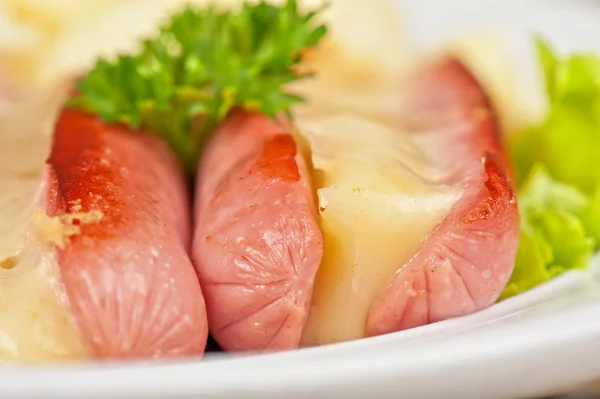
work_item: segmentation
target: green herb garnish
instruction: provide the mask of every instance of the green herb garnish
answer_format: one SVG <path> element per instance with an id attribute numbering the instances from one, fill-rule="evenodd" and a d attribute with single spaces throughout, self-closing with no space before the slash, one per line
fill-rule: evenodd
<path id="1" fill-rule="evenodd" d="M 201 9 L 189 6 L 172 17 L 154 36 L 144 41 L 138 54 L 122 55 L 113 60 L 100 59 L 93 68 L 77 85 L 78 93 L 67 104 L 98 115 L 105 121 L 126 124 L 134 129 L 144 129 L 166 140 L 181 159 L 186 171 L 193 173 L 204 142 L 209 133 L 225 118 L 231 109 L 238 107 L 260 111 L 271 117 L 281 112 L 289 112 L 290 106 L 304 99 L 285 92 L 286 84 L 304 77 L 297 68 L 306 50 L 317 45 L 326 33 L 326 26 L 313 23 L 320 10 L 304 13 L 299 12 L 296 0 L 288 0 L 280 7 L 261 1 L 255 4 L 244 3 L 238 11 L 224 11 L 213 5 Z"/>
<path id="2" fill-rule="evenodd" d="M 506 298 L 534 287 L 568 270 L 587 268 L 593 255 L 600 245 L 600 57 L 593 54 L 576 54 L 562 59 L 539 37 L 536 41 L 538 57 L 544 75 L 550 107 L 549 113 L 542 123 L 516 135 L 512 143 L 512 148 L 518 172 L 518 194 L 521 217 L 521 239 L 514 272 L 501 298 Z"/>

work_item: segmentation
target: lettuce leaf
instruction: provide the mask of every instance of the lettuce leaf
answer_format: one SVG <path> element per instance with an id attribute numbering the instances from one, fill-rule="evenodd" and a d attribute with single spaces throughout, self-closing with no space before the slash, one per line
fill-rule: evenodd
<path id="1" fill-rule="evenodd" d="M 522 227 L 520 241 L 515 266 L 509 282 L 503 291 L 499 300 L 502 300 L 521 293 L 542 283 L 550 279 L 550 275 L 546 266 L 552 261 L 552 248 L 543 236 L 530 227 L 528 223 L 522 221 Z"/>
<path id="2" fill-rule="evenodd" d="M 539 37 L 536 41 L 540 63 L 545 74 L 546 88 L 551 108 L 546 120 L 539 126 L 533 127 L 518 135 L 513 144 L 513 151 L 518 170 L 519 180 L 525 178 L 534 164 L 542 163 L 556 179 L 582 189 L 589 194 L 600 184 L 600 173 L 595 172 L 600 168 L 600 158 L 597 151 L 600 147 L 600 56 L 579 53 L 561 61 Z"/>
<path id="3" fill-rule="evenodd" d="M 531 214 L 547 210 L 560 211 L 564 211 L 576 214 L 581 212 L 588 207 L 589 203 L 588 197 L 578 189 L 574 187 L 556 180 L 551 176 L 543 164 L 536 164 L 531 170 L 527 179 L 519 188 L 519 205 L 521 214 L 523 218 Z"/>
<path id="4" fill-rule="evenodd" d="M 590 236 L 594 238 L 600 246 L 600 187 L 598 187 L 591 197 L 587 206 L 579 212 L 580 217 L 587 232 Z"/>
<path id="5" fill-rule="evenodd" d="M 538 126 L 533 126 L 514 136 L 511 143 L 511 149 L 517 169 L 518 197 L 521 216 L 521 237 L 515 267 L 508 284 L 501 296 L 501 300 L 520 293 L 543 283 L 567 270 L 587 268 L 594 252 L 600 243 L 600 57 L 592 54 L 576 54 L 562 59 L 540 38 L 535 38 L 540 68 L 543 72 L 550 110 L 545 120 Z"/>
<path id="6" fill-rule="evenodd" d="M 578 216 L 600 209 L 592 208 L 590 199 L 576 188 L 553 179 L 542 164 L 536 164 L 519 190 L 519 204 L 521 215 L 521 237 L 515 265 L 511 278 L 500 299 L 504 299 L 523 292 L 540 284 L 570 269 L 585 269 L 589 263 L 597 241 L 587 232 L 583 218 Z"/>

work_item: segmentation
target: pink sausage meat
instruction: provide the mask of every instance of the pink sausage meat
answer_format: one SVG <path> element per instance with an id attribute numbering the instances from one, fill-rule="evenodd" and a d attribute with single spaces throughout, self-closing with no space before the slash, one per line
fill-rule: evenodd
<path id="1" fill-rule="evenodd" d="M 366 335 L 377 335 L 410 328 L 470 313 L 490 306 L 498 299 L 512 272 L 517 251 L 519 229 L 517 205 L 509 176 L 506 158 L 502 150 L 499 126 L 489 102 L 477 81 L 460 62 L 450 59 L 433 66 L 417 77 L 408 94 L 410 108 L 403 113 L 403 119 L 416 133 L 428 157 L 435 160 L 446 173 L 441 182 L 462 188 L 462 196 L 441 223 L 423 242 L 420 249 L 407 264 L 401 265 L 387 287 L 374 302 L 366 323 Z M 422 291 L 426 295 L 413 295 Z"/>
<path id="2" fill-rule="evenodd" d="M 193 257 L 206 300 L 210 331 L 223 348 L 230 351 L 247 350 L 255 351 L 292 349 L 298 347 L 309 309 L 315 276 L 323 253 L 322 238 L 317 219 L 316 204 L 307 168 L 291 135 L 275 122 L 259 114 L 237 110 L 233 112 L 215 133 L 208 145 L 199 168 L 196 193 L 196 224 L 193 246 Z"/>
<path id="3" fill-rule="evenodd" d="M 99 219 L 89 223 L 74 218 L 73 224 L 80 226 L 80 233 L 70 237 L 66 245 L 57 251 L 60 273 L 74 314 L 83 335 L 97 356 L 103 358 L 128 357 L 174 357 L 203 354 L 208 333 L 205 305 L 200 286 L 187 252 L 191 240 L 189 203 L 182 173 L 172 152 L 162 141 L 148 135 L 131 132 L 123 127 L 104 124 L 97 118 L 72 110 L 63 110 L 55 127 L 51 153 L 47 162 L 49 179 L 46 214 L 57 217 L 73 214 L 102 215 Z"/>

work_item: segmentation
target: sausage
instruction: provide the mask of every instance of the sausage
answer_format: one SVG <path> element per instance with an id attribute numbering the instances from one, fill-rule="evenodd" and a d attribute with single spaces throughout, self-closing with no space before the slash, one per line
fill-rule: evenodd
<path id="1" fill-rule="evenodd" d="M 430 67 L 421 73 L 408 90 L 407 107 L 403 110 L 401 119 L 420 135 L 423 150 L 447 173 L 440 179 L 444 183 L 462 188 L 462 195 L 442 222 L 423 241 L 419 250 L 406 265 L 401 265 L 386 287 L 373 302 L 366 323 L 366 336 L 372 336 L 419 326 L 470 313 L 490 306 L 497 300 L 508 280 L 514 266 L 519 236 L 519 216 L 507 158 L 502 148 L 500 128 L 492 107 L 480 85 L 469 71 L 457 59 L 446 59 Z M 421 292 L 425 295 L 414 295 Z"/>
<path id="2" fill-rule="evenodd" d="M 308 169 L 291 134 L 277 123 L 258 113 L 235 110 L 218 129 L 208 144 L 198 172 L 195 210 L 196 222 L 193 246 L 193 257 L 206 300 L 210 331 L 223 349 L 230 351 L 256 351 L 292 349 L 298 347 L 307 316 L 315 277 L 323 252 L 322 236 L 317 219 L 316 204 Z"/>
<path id="3" fill-rule="evenodd" d="M 60 220 L 63 225 L 61 235 L 54 237 L 60 275 L 79 329 L 97 358 L 177 357 L 187 355 L 201 355 L 205 347 L 208 331 L 204 298 L 188 254 L 191 239 L 190 206 L 182 173 L 173 154 L 165 143 L 150 135 L 133 132 L 122 126 L 107 124 L 95 117 L 76 110 L 63 109 L 55 126 L 51 151 L 47 162 L 48 188 L 44 201 L 46 215 L 53 220 Z"/>

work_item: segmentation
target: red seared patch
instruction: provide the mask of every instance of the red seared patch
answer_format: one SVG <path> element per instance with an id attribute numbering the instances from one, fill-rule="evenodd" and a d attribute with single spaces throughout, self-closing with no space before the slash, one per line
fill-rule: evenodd
<path id="1" fill-rule="evenodd" d="M 380 296 L 374 301 L 367 320 L 365 334 L 371 336 L 393 332 L 468 314 L 492 305 L 497 299 L 508 280 L 513 269 L 519 238 L 519 218 L 515 196 L 512 185 L 510 165 L 502 147 L 501 128 L 491 103 L 474 76 L 458 60 L 450 59 L 426 69 L 410 86 L 408 94 L 410 108 L 402 116 L 421 136 L 422 148 L 445 173 L 444 182 L 461 188 L 463 195 L 434 231 L 427 236 L 418 251 L 410 261 L 400 267 Z M 422 296 L 413 296 L 420 290 L 426 293 Z"/>
<path id="2" fill-rule="evenodd" d="M 265 175 L 270 178 L 279 178 L 292 181 L 300 181 L 300 176 L 296 160 L 297 148 L 295 141 L 289 134 L 277 134 L 268 139 L 263 146 L 262 152 L 255 166 L 256 171 Z"/>
<path id="3" fill-rule="evenodd" d="M 486 195 L 480 202 L 480 203 L 468 212 L 465 218 L 465 224 L 469 224 L 490 219 L 503 221 L 507 218 L 511 218 L 515 212 L 515 196 L 511 186 L 507 180 L 506 173 L 499 164 L 498 158 L 488 153 L 484 159 L 485 179 L 483 183 Z"/>
<path id="4" fill-rule="evenodd" d="M 123 192 L 127 171 L 119 167 L 115 159 L 123 155 L 111 152 L 109 144 L 112 136 L 132 134 L 124 128 L 116 126 L 108 126 L 93 116 L 72 110 L 64 110 L 57 121 L 52 149 L 48 161 L 55 184 L 57 197 L 51 198 L 48 210 L 52 216 L 65 213 L 100 211 L 104 214 L 101 222 L 82 226 L 82 234 L 90 238 L 106 238 L 114 236 L 114 228 L 121 224 L 126 214 L 126 197 Z"/>
<path id="5" fill-rule="evenodd" d="M 74 316 L 84 338 L 98 358 L 136 358 L 175 357 L 203 353 L 207 335 L 207 322 L 203 296 L 186 249 L 189 242 L 189 211 L 183 178 L 175 157 L 165 143 L 149 134 L 131 131 L 123 126 L 104 123 L 98 118 L 78 111 L 66 109 L 61 112 L 55 127 L 51 152 L 47 161 L 50 181 L 46 212 L 51 216 L 74 214 L 67 222 L 83 213 L 82 218 L 71 222 L 80 226 L 80 231 L 71 237 L 68 244 L 56 251 L 61 278 Z"/>

